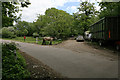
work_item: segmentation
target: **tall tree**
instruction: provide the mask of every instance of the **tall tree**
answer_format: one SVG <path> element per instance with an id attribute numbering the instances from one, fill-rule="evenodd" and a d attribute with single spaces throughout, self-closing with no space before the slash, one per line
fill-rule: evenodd
<path id="1" fill-rule="evenodd" d="M 36 22 L 34 22 L 34 24 L 36 32 L 37 33 L 41 35 L 43 34 L 40 32 L 42 32 L 42 28 L 46 26 L 48 21 L 48 18 L 47 20 L 46 15 L 38 15 L 38 18 Z"/>
<path id="2" fill-rule="evenodd" d="M 31 4 L 30 3 L 29 0 L 23 0 L 23 2 L 18 2 L 20 3 L 14 2 L 2 2 L 2 26 L 4 27 L 13 26 L 13 22 L 18 20 L 20 17 L 21 16 L 17 16 L 16 12 L 17 14 L 20 10 L 18 6 L 16 5 L 21 5 L 21 7 L 29 7 L 27 6 Z"/>
<path id="3" fill-rule="evenodd" d="M 100 9 L 100 13 L 99 17 L 102 18 L 108 16 L 120 16 L 120 2 L 100 2 L 99 5 L 101 8 Z"/>
<path id="4" fill-rule="evenodd" d="M 59 10 L 55 8 L 51 8 L 47 9 L 44 16 L 42 15 L 40 15 L 36 23 L 38 24 L 39 28 L 41 28 L 40 33 L 45 36 L 50 36 L 60 38 L 66 38 L 71 35 L 72 27 L 72 23 L 73 17 L 69 14 L 62 10 Z"/>
<path id="5" fill-rule="evenodd" d="M 95 8 L 94 3 L 90 3 L 86 1 L 85 2 L 81 2 L 80 5 L 81 6 L 77 9 L 79 9 L 79 13 L 77 13 L 73 16 L 75 16 L 75 19 L 79 20 L 78 23 L 79 21 L 79 26 L 77 26 L 81 28 L 79 29 L 83 32 L 82 33 L 89 29 L 89 25 L 92 23 L 91 19 L 95 17 L 97 13 L 97 10 Z"/>

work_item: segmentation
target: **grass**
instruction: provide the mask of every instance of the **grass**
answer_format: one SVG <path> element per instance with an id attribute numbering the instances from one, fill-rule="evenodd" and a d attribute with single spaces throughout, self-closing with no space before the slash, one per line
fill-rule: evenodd
<path id="1" fill-rule="evenodd" d="M 30 37 L 26 37 L 26 40 L 24 42 L 24 37 L 18 37 L 14 38 L 11 38 L 13 39 L 7 38 L 1 38 L 7 40 L 12 40 L 21 42 L 32 43 L 36 43 L 36 39 L 37 38 Z M 53 45 L 61 43 L 63 41 L 57 40 L 56 40 L 52 41 L 52 43 Z M 39 38 L 38 43 L 37 44 L 43 45 L 42 44 L 42 38 Z M 46 41 L 47 46 L 49 43 L 49 41 Z"/>

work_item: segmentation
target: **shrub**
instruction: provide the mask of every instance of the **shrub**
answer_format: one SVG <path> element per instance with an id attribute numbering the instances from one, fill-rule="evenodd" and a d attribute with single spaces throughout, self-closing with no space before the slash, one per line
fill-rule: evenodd
<path id="1" fill-rule="evenodd" d="M 5 38 L 15 38 L 17 36 L 14 34 L 14 30 L 13 29 L 15 28 L 9 28 L 11 27 L 6 28 L 8 27 L 3 27 L 1 31 L 2 33 L 2 37 Z"/>
<path id="2" fill-rule="evenodd" d="M 15 31 L 14 27 L 8 27 L 7 29 L 12 32 L 16 32 Z"/>
<path id="3" fill-rule="evenodd" d="M 26 63 L 24 59 L 18 52 L 18 51 L 17 52 L 15 56 L 15 51 L 19 49 L 17 49 L 17 48 L 15 43 L 5 43 L 3 44 L 2 45 L 2 72 L 3 80 L 12 79 L 17 80 L 15 79 L 22 80 L 24 78 L 29 78 L 30 74 L 25 68 L 26 67 Z M 16 57 L 17 55 L 17 59 Z"/>

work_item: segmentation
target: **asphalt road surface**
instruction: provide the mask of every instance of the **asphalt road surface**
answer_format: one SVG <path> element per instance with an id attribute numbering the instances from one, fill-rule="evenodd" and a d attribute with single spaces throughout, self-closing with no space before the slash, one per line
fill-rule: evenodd
<path id="1" fill-rule="evenodd" d="M 53 69 L 57 72 L 64 76 L 68 77 L 69 78 L 117 78 L 118 76 L 118 61 L 117 59 L 113 60 L 111 60 L 105 57 L 98 55 L 94 55 L 95 53 L 93 55 L 94 50 L 91 48 L 90 47 L 91 51 L 90 52 L 82 49 L 80 49 L 81 51 L 81 53 L 68 49 L 62 48 L 58 48 L 50 46 L 43 46 L 35 44 L 25 43 L 19 42 L 15 42 L 18 43 L 20 45 L 19 47 L 21 51 L 25 52 L 31 56 L 39 60 Z M 2 42 L 11 42 L 6 40 L 5 40 Z M 78 43 L 81 44 L 81 48 L 83 45 L 84 47 L 85 48 L 84 44 Z M 101 53 L 103 52 L 102 50 Z M 86 48 L 87 50 L 87 47 Z"/>

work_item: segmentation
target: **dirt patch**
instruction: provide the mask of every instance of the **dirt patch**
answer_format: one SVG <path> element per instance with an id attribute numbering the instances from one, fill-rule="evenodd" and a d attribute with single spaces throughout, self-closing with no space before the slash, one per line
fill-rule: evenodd
<path id="1" fill-rule="evenodd" d="M 53 45 L 53 47 L 62 48 L 68 49 L 82 54 L 82 53 L 86 53 L 85 52 L 90 54 L 102 56 L 107 58 L 111 60 L 118 60 L 118 52 L 116 51 L 110 50 L 106 48 L 102 47 L 101 47 L 97 45 L 90 44 L 90 43 L 85 41 L 83 42 L 76 42 L 76 40 L 67 40 L 63 42 L 62 43 L 57 45 Z"/>
<path id="2" fill-rule="evenodd" d="M 62 75 L 56 72 L 48 66 L 44 64 L 38 60 L 21 51 L 20 50 L 21 55 L 25 58 L 27 64 L 27 68 L 30 73 L 31 73 L 30 80 L 39 79 L 43 78 L 48 79 L 62 78 L 64 78 L 66 77 L 60 76 Z M 65 80 L 67 79 L 63 79 Z"/>

